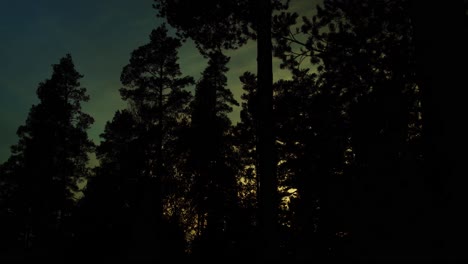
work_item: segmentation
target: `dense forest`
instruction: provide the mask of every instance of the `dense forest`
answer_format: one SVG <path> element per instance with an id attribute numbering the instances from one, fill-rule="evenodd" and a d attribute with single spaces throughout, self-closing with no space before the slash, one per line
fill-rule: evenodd
<path id="1" fill-rule="evenodd" d="M 128 104 L 126 109 L 118 110 L 105 127 L 99 143 L 89 140 L 87 131 L 95 120 L 81 108 L 90 98 L 80 81 L 84 77 L 76 70 L 72 55 L 66 54 L 53 68 L 52 75 L 37 86 L 38 103 L 32 106 L 26 121 L 17 131 L 18 142 L 12 146 L 10 158 L 0 166 L 0 260 L 130 260 L 163 261 L 255 260 L 259 261 L 430 260 L 468 259 L 468 218 L 464 210 L 468 207 L 466 163 L 468 145 L 466 125 L 462 122 L 468 113 L 463 91 L 467 86 L 466 74 L 468 23 L 468 1 L 374 0 L 323 0 L 311 17 L 301 17 L 289 7 L 297 0 L 153 0 L 154 15 L 167 21 L 150 32 L 147 43 L 134 49 L 121 73 L 120 97 Z M 227 84 L 228 52 L 241 47 L 252 40 L 257 46 L 257 72 L 246 72 L 239 76 L 243 91 L 242 100 L 238 102 Z M 179 50 L 186 39 L 193 41 L 207 63 L 198 80 L 183 73 L 179 63 Z M 277 58 L 290 77 L 278 80 L 274 78 L 273 58 Z M 228 116 L 236 105 L 241 107 L 241 121 L 234 124 Z M 97 156 L 98 166 L 89 166 L 91 154 Z"/>

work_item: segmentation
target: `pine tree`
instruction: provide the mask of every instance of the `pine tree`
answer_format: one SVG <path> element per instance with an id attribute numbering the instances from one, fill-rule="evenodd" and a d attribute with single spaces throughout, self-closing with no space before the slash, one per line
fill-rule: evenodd
<path id="1" fill-rule="evenodd" d="M 162 256 L 163 248 L 162 233 L 166 231 L 162 227 L 164 208 L 164 200 L 170 193 L 170 183 L 174 182 L 177 171 L 175 164 L 179 156 L 172 150 L 178 139 L 180 131 L 188 122 L 188 113 L 191 94 L 183 89 L 194 82 L 192 77 L 182 76 L 178 62 L 177 50 L 182 46 L 179 39 L 168 35 L 167 28 L 163 25 L 152 31 L 149 44 L 144 45 L 133 51 L 129 64 L 124 67 L 121 76 L 121 81 L 124 86 L 120 91 L 123 99 L 128 101 L 136 122 L 137 136 L 142 152 L 142 164 L 137 176 L 140 196 L 137 203 L 137 216 L 133 225 L 133 243 L 129 258 L 144 259 L 153 259 Z M 159 255 L 153 248 L 159 249 Z"/>
<path id="2" fill-rule="evenodd" d="M 231 122 L 227 114 L 232 111 L 232 105 L 238 105 L 231 91 L 226 88 L 227 82 L 226 73 L 228 69 L 226 65 L 230 59 L 218 51 L 209 54 L 208 66 L 202 74 L 201 80 L 197 83 L 194 100 L 192 104 L 191 155 L 189 159 L 190 166 L 194 175 L 192 192 L 195 196 L 195 200 L 199 211 L 200 223 L 206 222 L 202 229 L 201 246 L 206 250 L 213 250 L 217 253 L 201 252 L 204 256 L 221 254 L 223 249 L 227 246 L 227 234 L 233 221 L 233 215 L 236 204 L 235 180 L 232 162 L 233 156 L 230 133 Z"/>
<path id="3" fill-rule="evenodd" d="M 10 157 L 6 162 L 0 165 L 0 234 L 2 234 L 0 238 L 0 260 L 7 260 L 16 258 L 15 254 L 18 250 L 23 248 L 23 241 L 19 240 L 19 234 L 24 230 L 24 226 L 22 225 L 23 219 L 17 214 L 19 209 L 21 209 L 21 204 L 18 204 L 18 179 L 17 174 L 19 167 L 19 161 L 14 157 Z"/>
<path id="4" fill-rule="evenodd" d="M 421 96 L 415 73 L 414 43 L 408 1 L 349 1 L 329 0 L 317 6 L 317 14 L 311 18 L 303 18 L 303 25 L 294 31 L 279 27 L 277 37 L 279 45 L 276 50 L 283 58 L 284 65 L 297 72 L 301 60 L 308 58 L 316 71 L 318 86 L 322 93 L 326 92 L 334 98 L 339 115 L 335 120 L 341 119 L 344 125 L 343 130 L 348 141 L 345 148 L 352 159 L 347 159 L 344 174 L 354 184 L 347 187 L 353 189 L 354 204 L 351 224 L 354 248 L 350 250 L 353 257 L 374 259 L 390 255 L 396 258 L 400 257 L 420 254 L 414 245 L 421 245 L 424 239 L 417 238 L 424 232 L 414 223 L 421 222 L 422 207 L 418 200 L 423 195 L 421 173 L 416 172 L 421 165 L 420 158 L 421 127 L 420 110 Z M 285 16 L 274 22 L 278 25 L 294 24 L 297 15 Z M 411 215 L 411 221 L 403 222 L 396 217 L 400 214 Z M 405 242 L 394 242 L 405 236 Z M 390 14 L 401 14 L 397 17 Z M 386 234 L 384 239 L 380 234 Z"/>
<path id="5" fill-rule="evenodd" d="M 265 0 L 253 1 L 249 0 L 237 1 L 200 1 L 196 2 L 185 0 L 179 1 L 155 0 L 155 8 L 159 11 L 158 15 L 166 17 L 170 25 L 176 28 L 181 36 L 192 38 L 204 54 L 215 49 L 231 49 L 240 47 L 250 38 L 256 39 L 257 43 L 258 99 L 258 116 L 256 120 L 258 173 L 262 183 L 258 193 L 260 226 L 262 230 L 262 241 L 259 245 L 259 258 L 276 259 L 278 242 L 277 231 L 278 224 L 277 217 L 278 201 L 277 188 L 277 166 L 275 144 L 275 136 L 273 132 L 272 100 L 273 94 L 273 88 L 271 23 L 274 10 L 286 9 L 288 1 L 273 0 Z"/>
<path id="6" fill-rule="evenodd" d="M 129 240 L 132 221 L 137 206 L 137 184 L 139 179 L 140 171 L 144 164 L 143 150 L 144 146 L 138 136 L 137 122 L 132 114 L 126 110 L 116 111 L 114 119 L 106 124 L 104 133 L 100 135 L 103 140 L 96 150 L 96 155 L 100 164 L 94 171 L 94 175 L 87 180 L 85 195 L 80 201 L 77 218 L 79 225 L 78 250 L 83 251 L 82 256 L 84 260 L 90 257 L 104 257 L 108 259 L 119 259 L 125 255 Z"/>
<path id="7" fill-rule="evenodd" d="M 21 126 L 18 131 L 19 142 L 12 149 L 12 158 L 16 160 L 16 164 L 14 173 L 17 178 L 18 192 L 17 214 L 22 216 L 24 223 L 24 228 L 21 239 L 27 249 L 38 250 L 56 250 L 55 254 L 60 255 L 63 244 L 60 239 L 70 238 L 72 234 L 67 222 L 70 217 L 78 182 L 89 174 L 87 166 L 88 162 L 88 154 L 93 151 L 94 145 L 88 138 L 86 131 L 93 122 L 92 117 L 82 111 L 81 103 L 89 100 L 86 89 L 81 86 L 79 81 L 83 76 L 76 71 L 71 55 L 67 54 L 58 64 L 53 65 L 53 73 L 51 78 L 39 84 L 37 94 L 40 102 L 32 107 L 25 125 Z"/>
<path id="8" fill-rule="evenodd" d="M 468 58 L 467 45 L 467 2 L 460 0 L 442 4 L 411 0 L 409 4 L 411 23 L 413 30 L 417 84 L 421 91 L 422 133 L 422 156 L 424 160 L 424 180 L 429 196 L 427 215 L 427 229 L 431 229 L 430 235 L 424 232 L 425 237 L 420 240 L 431 241 L 426 246 L 425 254 L 436 260 L 466 260 L 467 243 L 465 239 L 468 233 L 467 218 L 463 211 L 468 201 L 468 197 L 463 187 L 467 185 L 465 163 L 467 157 L 466 150 L 468 143 L 466 139 L 466 127 L 461 120 L 466 117 L 465 97 L 459 94 L 466 85 L 466 67 L 460 67 Z"/>
<path id="9" fill-rule="evenodd" d="M 182 77 L 178 63 L 177 49 L 182 45 L 179 39 L 168 36 L 167 28 L 163 25 L 154 30 L 150 36 L 150 43 L 139 48 L 134 51 L 128 65 L 124 67 L 121 76 L 121 80 L 124 87 L 120 90 L 124 100 L 129 101 L 135 116 L 141 126 L 141 132 L 147 137 L 148 143 L 146 156 L 150 159 L 144 172 L 144 176 L 162 178 L 166 169 L 164 163 L 163 150 L 166 143 L 171 140 L 171 130 L 186 117 L 190 93 L 182 89 L 193 82 L 193 78 L 188 76 Z"/>

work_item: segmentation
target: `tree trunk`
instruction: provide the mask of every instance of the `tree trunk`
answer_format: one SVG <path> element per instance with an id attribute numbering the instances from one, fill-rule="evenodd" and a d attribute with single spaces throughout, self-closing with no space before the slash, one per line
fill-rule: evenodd
<path id="1" fill-rule="evenodd" d="M 430 200 L 427 210 L 429 241 L 431 241 L 427 254 L 436 259 L 468 259 L 468 249 L 466 241 L 467 231 L 467 218 L 463 212 L 467 205 L 468 197 L 465 189 L 467 184 L 465 164 L 467 159 L 467 132 L 463 121 L 466 117 L 466 100 L 461 94 L 466 87 L 466 47 L 465 8 L 462 0 L 441 3 L 433 1 L 422 1 L 414 0 L 412 4 L 412 17 L 414 29 L 418 80 L 422 90 L 423 126 L 426 183 Z"/>
<path id="2" fill-rule="evenodd" d="M 130 242 L 126 249 L 127 251 L 127 260 L 136 261 L 154 261 L 163 259 L 161 248 L 162 244 L 161 237 L 161 215 L 157 208 L 159 201 L 159 195 L 155 193 L 159 185 L 156 179 L 147 177 L 143 179 L 140 187 L 143 194 L 138 203 L 133 220 Z"/>
<path id="3" fill-rule="evenodd" d="M 258 0 L 257 57 L 258 85 L 258 101 L 259 105 L 258 110 L 257 129 L 258 173 L 260 181 L 259 206 L 259 212 L 262 236 L 261 250 L 260 254 L 263 259 L 274 259 L 277 252 L 277 213 L 278 201 L 277 196 L 276 157 L 273 119 L 272 112 L 273 91 L 272 54 L 271 29 L 271 19 L 272 15 L 271 0 Z"/>

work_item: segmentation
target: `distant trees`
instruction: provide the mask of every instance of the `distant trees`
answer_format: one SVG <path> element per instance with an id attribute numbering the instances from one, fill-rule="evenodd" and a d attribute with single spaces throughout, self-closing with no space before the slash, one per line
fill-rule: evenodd
<path id="1" fill-rule="evenodd" d="M 70 218 L 79 182 L 90 174 L 87 166 L 89 153 L 93 151 L 94 145 L 88 138 L 86 131 L 93 122 L 92 117 L 81 111 L 81 104 L 89 99 L 85 88 L 81 86 L 79 81 L 83 76 L 76 71 L 71 55 L 67 54 L 58 64 L 53 65 L 52 77 L 39 84 L 37 94 L 40 102 L 32 107 L 25 125 L 19 127 L 18 132 L 19 142 L 12 147 L 12 155 L 7 163 L 1 167 L 14 183 L 14 195 L 10 197 L 10 209 L 20 224 L 16 239 L 22 241 L 26 255 L 37 256 L 50 254 L 58 257 L 65 253 L 67 242 L 71 241 L 73 235 Z"/>

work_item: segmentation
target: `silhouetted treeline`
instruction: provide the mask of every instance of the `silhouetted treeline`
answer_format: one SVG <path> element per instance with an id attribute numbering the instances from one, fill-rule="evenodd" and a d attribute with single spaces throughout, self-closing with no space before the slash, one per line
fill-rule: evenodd
<path id="1" fill-rule="evenodd" d="M 282 260 L 286 261 L 355 260 L 468 260 L 468 220 L 464 211 L 468 204 L 465 174 L 468 144 L 464 122 L 466 110 L 462 93 L 467 84 L 464 63 L 467 59 L 468 3 L 460 0 L 447 3 L 412 0 L 323 0 L 312 17 L 301 17 L 289 9 L 301 1 L 261 0 L 229 1 L 155 0 L 155 13 L 168 21 L 151 32 L 149 42 L 133 51 L 128 64 L 122 69 L 120 94 L 129 106 L 117 112 L 107 124 L 97 147 L 88 139 L 86 131 L 93 122 L 92 116 L 81 111 L 81 103 L 90 99 L 79 81 L 83 76 L 75 70 L 71 55 L 67 55 L 54 65 L 51 78 L 38 85 L 39 104 L 32 106 L 25 124 L 18 129 L 19 142 L 11 148 L 11 156 L 0 168 L 0 259 L 125 260 Z M 248 41 L 257 41 L 257 73 L 246 72 L 239 76 L 244 92 L 238 103 L 227 85 L 230 58 L 225 55 L 226 50 L 241 48 Z M 189 37 L 208 62 L 198 81 L 182 74 L 179 63 L 179 49 Z M 282 68 L 290 72 L 290 78 L 273 82 L 272 57 L 280 58 Z M 233 124 L 229 117 L 234 107 L 241 105 L 240 122 Z M 89 168 L 89 156 L 94 152 L 100 165 Z M 170 34 L 169 26 L 176 30 L 176 35 Z"/>

